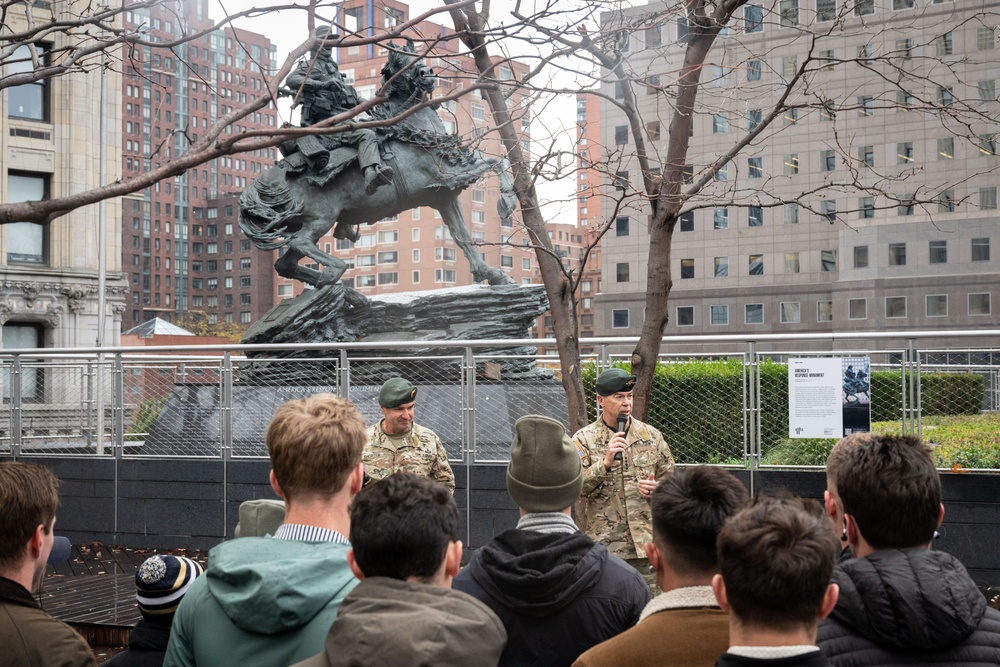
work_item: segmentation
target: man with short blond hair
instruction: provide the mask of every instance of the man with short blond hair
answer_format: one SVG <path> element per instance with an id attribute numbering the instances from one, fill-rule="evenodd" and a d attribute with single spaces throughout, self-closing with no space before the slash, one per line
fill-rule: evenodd
<path id="1" fill-rule="evenodd" d="M 824 493 L 824 504 L 827 515 L 831 518 L 833 533 L 842 543 L 841 558 L 848 558 L 852 556 L 848 546 L 842 505 L 837 489 L 837 480 L 851 451 L 857 446 L 872 441 L 876 436 L 870 432 L 862 432 L 847 435 L 835 444 L 828 455 L 826 466 L 827 489 Z"/>
<path id="2" fill-rule="evenodd" d="M 0 467 L 0 645 L 3 655 L 0 662 L 10 666 L 58 665 L 70 667 L 96 665 L 94 656 L 84 639 L 67 625 L 53 618 L 42 610 L 32 594 L 41 582 L 54 541 L 53 531 L 58 503 L 58 480 L 47 467 L 19 462 L 1 462 Z"/>
<path id="3" fill-rule="evenodd" d="M 362 486 L 364 472 L 361 458 L 365 440 L 365 423 L 354 405 L 328 393 L 288 402 L 277 409 L 265 437 L 272 464 L 270 480 L 273 490 L 286 501 L 285 519 L 272 537 L 246 537 L 226 542 L 212 549 L 206 574 L 194 581 L 176 613 L 164 665 L 181 666 L 235 664 L 288 665 L 319 653 L 342 600 L 358 583 L 347 563 L 350 503 Z"/>

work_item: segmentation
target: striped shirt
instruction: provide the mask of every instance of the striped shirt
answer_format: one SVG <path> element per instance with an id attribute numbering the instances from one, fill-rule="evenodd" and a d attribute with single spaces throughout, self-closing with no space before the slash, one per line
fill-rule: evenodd
<path id="1" fill-rule="evenodd" d="M 338 532 L 330 529 L 320 527 L 286 523 L 281 525 L 276 531 L 273 537 L 275 539 L 309 542 L 329 542 L 343 544 L 349 544 L 349 540 Z"/>

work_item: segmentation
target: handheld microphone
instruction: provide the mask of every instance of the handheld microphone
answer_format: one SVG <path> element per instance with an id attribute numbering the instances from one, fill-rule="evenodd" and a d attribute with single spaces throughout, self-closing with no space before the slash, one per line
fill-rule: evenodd
<path id="1" fill-rule="evenodd" d="M 628 417 L 627 413 L 619 413 L 617 420 L 617 432 L 625 432 L 628 422 Z M 616 452 L 614 456 L 614 460 L 618 461 L 622 461 L 622 452 Z"/>

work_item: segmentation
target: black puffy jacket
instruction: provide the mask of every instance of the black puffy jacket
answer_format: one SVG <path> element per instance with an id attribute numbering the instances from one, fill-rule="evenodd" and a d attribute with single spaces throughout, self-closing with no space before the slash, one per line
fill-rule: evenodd
<path id="1" fill-rule="evenodd" d="M 635 624 L 650 597 L 648 586 L 636 570 L 582 533 L 550 534 L 514 528 L 501 534 L 474 554 L 469 564 L 453 579 L 453 587 L 480 599 L 498 615 L 507 630 L 508 642 L 498 667 L 568 667 L 585 650 L 622 632 Z"/>
<path id="2" fill-rule="evenodd" d="M 820 623 L 818 643 L 834 667 L 849 667 L 905 665 L 961 665 L 971 667 L 1000 664 L 1000 612 L 988 607 L 985 599 L 960 562 L 950 554 L 925 549 L 880 550 L 866 557 L 842 562 L 835 571 L 834 580 L 840 587 L 840 596 L 832 614 Z"/>

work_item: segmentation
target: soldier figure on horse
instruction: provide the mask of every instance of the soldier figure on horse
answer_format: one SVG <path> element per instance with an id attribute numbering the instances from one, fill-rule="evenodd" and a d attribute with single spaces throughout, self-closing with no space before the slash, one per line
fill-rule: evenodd
<path id="1" fill-rule="evenodd" d="M 320 26 L 316 32 L 316 40 L 311 59 L 300 61 L 295 70 L 286 78 L 285 85 L 292 93 L 297 104 L 301 104 L 300 124 L 305 128 L 358 106 L 361 101 L 355 89 L 344 78 L 332 56 L 332 46 L 328 41 L 330 30 L 325 26 Z M 358 129 L 341 133 L 328 138 L 338 145 L 356 145 L 358 150 L 358 160 L 364 174 L 366 194 L 371 195 L 381 186 L 391 183 L 394 175 L 392 168 L 382 163 L 378 141 L 374 131 L 370 129 Z M 327 149 L 317 137 L 309 136 L 298 139 L 296 147 L 308 158 L 325 154 Z M 321 170 L 326 164 L 322 160 L 309 166 Z M 360 114 L 357 119 L 364 120 L 370 118 L 366 114 Z"/>

